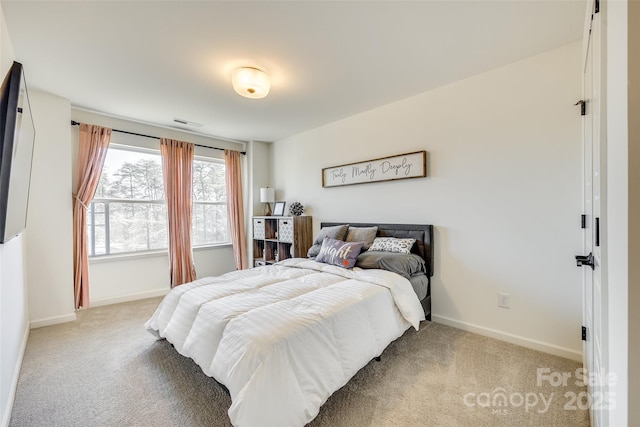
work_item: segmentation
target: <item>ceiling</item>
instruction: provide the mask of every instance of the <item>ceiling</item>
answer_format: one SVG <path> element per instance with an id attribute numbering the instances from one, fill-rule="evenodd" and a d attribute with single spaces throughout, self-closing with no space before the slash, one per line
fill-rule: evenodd
<path id="1" fill-rule="evenodd" d="M 24 64 L 28 86 L 69 99 L 73 106 L 165 126 L 177 126 L 174 117 L 203 125 L 187 128 L 198 133 L 236 140 L 275 141 L 543 52 L 580 39 L 584 20 L 585 1 L 528 1 L 283 1 L 77 1 L 1 1 L 16 60 Z M 259 101 L 238 96 L 231 87 L 230 74 L 235 67 L 247 65 L 266 69 L 273 79 L 270 96 Z"/>

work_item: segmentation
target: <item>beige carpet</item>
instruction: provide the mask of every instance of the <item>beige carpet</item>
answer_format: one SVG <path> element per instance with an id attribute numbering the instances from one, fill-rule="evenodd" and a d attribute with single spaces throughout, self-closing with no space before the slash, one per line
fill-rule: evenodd
<path id="1" fill-rule="evenodd" d="M 572 407 L 572 396 L 585 391 L 575 385 L 575 370 L 580 367 L 578 363 L 433 323 L 424 323 L 418 332 L 411 329 L 386 349 L 380 362 L 372 361 L 345 386 L 329 398 L 309 427 L 412 426 L 588 426 L 588 412 Z M 225 389 L 203 373 L 191 360 L 181 356 L 165 341 L 156 341 L 142 326 L 158 304 L 159 298 L 95 308 L 80 312 L 76 322 L 42 328 L 31 331 L 19 380 L 10 426 L 144 426 L 230 426 L 227 414 L 230 399 Z M 566 386 L 551 387 L 546 380 L 539 387 L 537 380 L 537 368 L 548 368 L 550 373 L 572 373 Z"/>

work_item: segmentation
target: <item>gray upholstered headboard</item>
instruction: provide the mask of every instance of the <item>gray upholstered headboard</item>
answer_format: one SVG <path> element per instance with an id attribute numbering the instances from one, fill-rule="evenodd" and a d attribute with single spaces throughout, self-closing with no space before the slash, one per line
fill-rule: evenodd
<path id="1" fill-rule="evenodd" d="M 365 223 L 343 222 L 322 222 L 320 227 L 325 227 L 346 224 L 355 227 L 367 227 L 378 226 L 377 236 L 384 237 L 411 238 L 415 238 L 416 242 L 412 251 L 422 257 L 425 261 L 427 269 L 427 276 L 432 278 L 434 269 L 433 250 L 433 225 L 415 224 L 387 224 Z"/>

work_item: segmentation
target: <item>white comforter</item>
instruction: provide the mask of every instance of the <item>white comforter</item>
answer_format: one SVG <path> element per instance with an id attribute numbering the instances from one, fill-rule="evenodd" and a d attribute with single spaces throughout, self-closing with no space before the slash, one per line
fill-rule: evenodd
<path id="1" fill-rule="evenodd" d="M 411 326 L 417 329 L 425 314 L 409 282 L 397 274 L 381 270 L 349 270 L 304 259 L 288 259 L 275 265 L 228 273 L 221 276 L 204 278 L 175 288 L 164 298 L 146 326 L 152 333 L 171 342 L 178 352 L 193 359 L 205 373 L 226 386 L 233 402 L 228 412 L 233 425 L 239 427 L 276 427 L 303 426 L 317 415 L 320 407 L 332 393 L 344 385 L 360 369 Z"/>

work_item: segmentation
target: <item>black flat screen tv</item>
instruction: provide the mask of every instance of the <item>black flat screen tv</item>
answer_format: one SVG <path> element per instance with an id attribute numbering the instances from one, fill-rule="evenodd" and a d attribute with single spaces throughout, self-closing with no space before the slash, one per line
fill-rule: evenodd
<path id="1" fill-rule="evenodd" d="M 35 132 L 22 64 L 14 62 L 4 79 L 0 91 L 0 243 L 4 243 L 21 233 L 26 227 L 27 213 Z"/>

